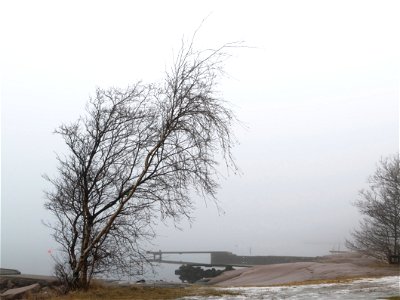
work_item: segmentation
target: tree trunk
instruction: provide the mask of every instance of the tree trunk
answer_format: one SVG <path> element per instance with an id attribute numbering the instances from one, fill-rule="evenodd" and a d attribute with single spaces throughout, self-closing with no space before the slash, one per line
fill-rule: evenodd
<path id="1" fill-rule="evenodd" d="M 80 287 L 84 289 L 85 290 L 87 290 L 89 287 L 88 273 L 87 260 L 85 260 L 85 262 L 82 268 L 80 275 Z"/>
<path id="2" fill-rule="evenodd" d="M 79 261 L 76 268 L 74 269 L 71 282 L 69 282 L 70 288 L 73 289 L 81 289 L 88 290 L 90 281 L 88 277 L 88 265 L 87 258 L 80 257 Z"/>

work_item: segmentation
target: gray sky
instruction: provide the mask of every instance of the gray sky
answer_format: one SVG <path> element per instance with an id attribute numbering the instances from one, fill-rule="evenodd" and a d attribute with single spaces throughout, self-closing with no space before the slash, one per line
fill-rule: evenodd
<path id="1" fill-rule="evenodd" d="M 219 46 L 225 42 L 242 41 L 256 48 L 235 50 L 226 64 L 226 71 L 230 76 L 222 80 L 220 89 L 247 128 L 237 127 L 235 132 L 240 143 L 233 152 L 243 174 L 222 179 L 218 198 L 224 213 L 218 212 L 214 204 L 198 201 L 192 225 L 182 221 L 180 231 L 172 225 L 160 225 L 153 250 L 225 250 L 240 254 L 267 255 L 322 255 L 343 242 L 360 217 L 352 204 L 380 157 L 399 151 L 399 56 L 400 2 L 394 1 L 142 1 L 6 1 L 0 3 L 1 51 L 1 266 L 15 268 L 27 273 L 50 274 L 52 261 L 47 251 L 57 247 L 40 221 L 52 218 L 43 208 L 43 191 L 48 187 L 41 174 L 56 175 L 55 152 L 62 153 L 66 150 L 60 138 L 51 133 L 60 123 L 73 121 L 83 112 L 85 103 L 97 87 L 123 87 L 138 80 L 155 81 L 162 79 L 165 70 L 170 64 L 183 36 L 189 37 L 206 16 L 196 41 L 199 49 Z"/>

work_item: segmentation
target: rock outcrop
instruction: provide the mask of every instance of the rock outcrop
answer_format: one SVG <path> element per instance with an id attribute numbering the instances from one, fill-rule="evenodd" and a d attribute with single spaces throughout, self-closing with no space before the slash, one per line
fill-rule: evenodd
<path id="1" fill-rule="evenodd" d="M 28 293 L 32 293 L 37 291 L 40 289 L 40 285 L 37 283 L 31 285 L 17 288 L 9 289 L 0 295 L 0 299 L 4 300 L 19 299 Z"/>

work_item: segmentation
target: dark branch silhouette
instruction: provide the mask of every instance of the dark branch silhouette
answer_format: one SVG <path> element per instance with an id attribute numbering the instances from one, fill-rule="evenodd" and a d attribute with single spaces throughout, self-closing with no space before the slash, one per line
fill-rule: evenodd
<path id="1" fill-rule="evenodd" d="M 363 220 L 360 224 L 360 228 L 352 232 L 353 240 L 347 242 L 347 247 L 353 250 L 359 251 L 376 258 L 392 263 L 399 263 L 400 247 L 400 162 L 399 153 L 386 159 L 382 159 L 374 175 L 369 178 L 369 189 L 360 191 L 361 199 L 354 204 L 364 216 Z"/>
<path id="2" fill-rule="evenodd" d="M 170 218 L 176 221 L 183 217 L 189 218 L 193 205 L 190 193 L 194 190 L 204 197 L 215 199 L 217 187 L 218 161 L 224 161 L 230 169 L 237 170 L 230 151 L 235 142 L 230 129 L 235 117 L 216 91 L 217 80 L 221 74 L 223 62 L 227 56 L 226 49 L 235 45 L 228 44 L 216 50 L 195 51 L 191 42 L 187 47 L 183 45 L 178 54 L 176 60 L 163 83 L 146 85 L 138 83 L 125 89 L 97 89 L 95 96 L 88 103 L 85 115 L 74 123 L 60 126 L 56 132 L 62 136 L 69 150 L 65 157 L 58 156 L 58 176 L 54 178 L 45 177 L 52 183 L 53 189 L 47 193 L 46 208 L 54 214 L 56 221 L 50 225 L 54 232 L 54 238 L 60 244 L 65 255 L 57 267 L 58 272 L 67 282 L 71 288 L 87 288 L 93 275 L 101 273 L 126 274 L 141 273 L 145 259 L 139 241 L 153 237 L 152 225 L 155 217 Z"/>

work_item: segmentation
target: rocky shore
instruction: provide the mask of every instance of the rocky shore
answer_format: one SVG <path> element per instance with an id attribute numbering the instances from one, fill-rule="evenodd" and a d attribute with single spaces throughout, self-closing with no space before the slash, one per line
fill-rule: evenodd
<path id="1" fill-rule="evenodd" d="M 18 274 L 12 275 L 8 273 L 6 274 L 0 274 L 0 299 L 3 300 L 20 299 L 25 295 L 39 292 L 42 294 L 52 293 L 59 290 L 61 291 L 62 287 L 58 281 L 56 277 L 51 276 L 47 276 L 24 274 Z"/>
<path id="2" fill-rule="evenodd" d="M 267 286 L 291 284 L 299 284 L 311 282 L 370 277 L 393 276 L 400 276 L 399 265 L 389 265 L 357 253 L 345 253 L 341 254 L 322 257 L 314 262 L 303 262 L 279 264 L 257 266 L 226 272 L 221 275 L 210 280 L 208 284 L 224 287 L 257 286 Z"/>
<path id="3" fill-rule="evenodd" d="M 357 253 L 345 253 L 341 254 L 321 257 L 314 261 L 265 265 L 243 268 L 226 272 L 216 277 L 210 279 L 206 284 L 217 287 L 259 287 L 291 285 L 329 282 L 336 280 L 350 280 L 359 278 L 393 276 L 399 276 L 400 281 L 400 272 L 399 265 L 389 265 Z M 42 296 L 58 295 L 63 294 L 63 288 L 55 277 L 22 274 L 6 275 L 3 272 L 0 276 L 0 293 L 1 299 L 7 300 L 14 299 L 20 299 L 30 294 L 39 294 Z M 169 283 L 159 282 L 161 283 L 151 283 L 151 287 L 164 288 L 172 288 Z M 107 283 L 105 280 L 103 284 L 109 284 L 123 288 L 123 285 Z M 144 288 L 149 284 L 140 284 Z"/>

